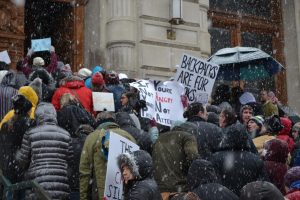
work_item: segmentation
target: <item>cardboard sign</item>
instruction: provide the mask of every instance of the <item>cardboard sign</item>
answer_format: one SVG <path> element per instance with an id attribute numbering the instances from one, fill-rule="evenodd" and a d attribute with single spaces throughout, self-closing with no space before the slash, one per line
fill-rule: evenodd
<path id="1" fill-rule="evenodd" d="M 35 39 L 31 40 L 31 47 L 34 52 L 45 51 L 49 51 L 51 46 L 51 38 L 45 38 L 43 39 Z"/>
<path id="2" fill-rule="evenodd" d="M 214 63 L 206 62 L 205 60 L 185 54 L 184 54 L 182 58 L 181 63 L 178 69 L 175 77 L 175 81 L 179 82 L 185 86 L 185 93 L 188 97 L 190 103 L 195 102 L 208 103 L 208 97 L 211 95 L 212 89 L 220 67 Z"/>
<path id="3" fill-rule="evenodd" d="M 95 92 L 93 92 L 92 95 L 94 110 L 95 111 L 115 111 L 115 107 L 113 93 Z"/>
<path id="4" fill-rule="evenodd" d="M 6 63 L 6 64 L 10 64 L 11 62 L 11 60 L 8 54 L 7 50 L 0 52 L 0 61 L 2 61 Z"/>
<path id="5" fill-rule="evenodd" d="M 109 150 L 107 166 L 107 170 L 106 177 L 104 194 L 106 199 L 111 200 L 122 200 L 123 198 L 123 184 L 122 175 L 120 170 L 117 164 L 117 158 L 120 154 L 125 153 L 130 153 L 139 150 L 139 146 L 135 144 L 129 140 L 115 133 L 111 132 L 110 133 L 109 146 Z"/>
<path id="6" fill-rule="evenodd" d="M 160 81 L 141 80 L 130 84 L 133 87 L 137 88 L 140 93 L 140 99 L 146 101 L 147 107 L 141 111 L 141 116 L 147 118 L 151 119 L 155 119 L 157 123 L 162 124 L 167 126 L 171 126 L 174 121 L 179 120 L 184 120 L 183 115 L 184 109 L 181 100 L 181 96 L 184 92 L 184 87 L 180 84 L 176 82 L 172 81 L 168 81 L 164 82 Z"/>

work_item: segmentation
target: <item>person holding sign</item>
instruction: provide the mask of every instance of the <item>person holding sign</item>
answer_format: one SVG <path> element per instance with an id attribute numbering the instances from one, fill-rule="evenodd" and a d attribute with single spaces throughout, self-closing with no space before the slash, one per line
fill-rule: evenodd
<path id="1" fill-rule="evenodd" d="M 30 68 L 29 62 L 34 52 L 34 50 L 33 49 L 29 49 L 26 57 L 24 58 L 22 66 L 23 66 L 22 69 L 23 73 L 28 77 L 30 73 L 36 69 L 36 68 L 43 67 L 45 66 L 45 62 L 43 58 L 39 57 L 35 57 L 33 60 L 32 68 L 31 66 Z M 57 63 L 58 59 L 56 53 L 55 54 L 55 49 L 52 45 L 49 50 L 51 55 L 50 58 L 50 63 L 46 68 L 47 71 L 51 74 L 53 74 L 57 69 Z"/>
<path id="2" fill-rule="evenodd" d="M 133 152 L 132 154 L 124 153 L 119 155 L 117 159 L 118 165 L 122 173 L 124 184 L 124 200 L 140 199 L 147 200 L 161 200 L 161 196 L 157 185 L 153 177 L 153 165 L 151 156 L 147 152 L 142 150 L 138 150 Z"/>

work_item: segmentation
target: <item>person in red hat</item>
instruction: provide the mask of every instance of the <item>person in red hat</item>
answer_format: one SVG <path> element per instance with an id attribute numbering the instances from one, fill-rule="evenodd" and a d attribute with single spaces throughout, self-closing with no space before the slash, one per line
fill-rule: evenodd
<path id="1" fill-rule="evenodd" d="M 110 91 L 106 88 L 105 81 L 102 74 L 99 72 L 95 73 L 92 77 L 92 81 L 91 79 L 92 85 L 92 91 L 95 92 L 108 92 Z"/>

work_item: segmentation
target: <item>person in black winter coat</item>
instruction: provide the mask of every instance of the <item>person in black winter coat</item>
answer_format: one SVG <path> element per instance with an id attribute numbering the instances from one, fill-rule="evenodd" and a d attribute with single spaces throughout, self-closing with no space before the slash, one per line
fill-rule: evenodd
<path id="1" fill-rule="evenodd" d="M 31 110 L 32 106 L 31 102 L 24 97 L 24 96 L 19 94 L 13 97 L 12 102 L 15 113 L 14 117 L 7 122 L 3 124 L 0 134 L 0 167 L 2 170 L 4 176 L 9 179 L 10 183 L 15 183 L 21 181 L 23 177 L 24 173 L 20 166 L 16 163 L 15 158 L 16 153 L 21 147 L 23 136 L 28 129 L 34 125 L 33 120 L 29 116 L 28 112 Z"/>
<path id="2" fill-rule="evenodd" d="M 240 200 L 283 200 L 285 199 L 282 194 L 276 187 L 276 186 L 271 183 L 263 181 L 255 181 L 257 182 L 253 182 L 249 183 L 243 187 L 241 191 Z"/>
<path id="3" fill-rule="evenodd" d="M 124 182 L 124 200 L 141 200 L 139 199 L 148 200 L 161 200 L 161 196 L 157 185 L 153 177 L 153 165 L 151 156 L 147 152 L 142 150 L 138 150 L 130 154 L 123 154 L 119 155 L 117 159 L 118 165 L 122 173 Z"/>
<path id="4" fill-rule="evenodd" d="M 188 106 L 187 110 L 184 114 L 184 117 L 187 118 L 187 122 L 183 123 L 184 124 L 178 125 L 182 128 L 187 132 L 192 133 L 196 138 L 197 142 L 198 150 L 200 157 L 204 159 L 208 159 L 212 154 L 213 153 L 217 151 L 219 142 L 221 141 L 222 136 L 222 132 L 220 128 L 214 124 L 207 122 L 207 115 L 206 108 L 200 103 L 193 103 Z"/>
<path id="5" fill-rule="evenodd" d="M 220 184 L 218 183 L 220 183 L 219 179 L 211 162 L 205 160 L 199 159 L 195 159 L 197 160 L 194 160 L 189 169 L 187 177 L 187 183 L 190 190 L 199 196 L 201 200 L 238 200 L 239 198 L 231 191 L 227 188 Z"/>
<path id="6" fill-rule="evenodd" d="M 60 100 L 60 104 L 62 108 L 57 113 L 58 125 L 63 128 L 67 130 L 70 133 L 71 137 L 76 137 L 75 133 L 80 125 L 84 124 L 88 124 L 94 128 L 96 123 L 94 119 L 90 113 L 85 110 L 75 96 L 69 93 L 67 93 L 62 96 Z"/>
<path id="7" fill-rule="evenodd" d="M 120 112 L 116 114 L 116 121 L 120 128 L 126 131 L 134 137 L 141 149 L 146 151 L 151 154 L 152 152 L 152 142 L 149 134 L 146 132 L 135 127 L 135 123 L 127 112 Z"/>
<path id="8" fill-rule="evenodd" d="M 224 136 L 221 141 L 219 145 L 219 151 L 212 155 L 210 159 L 214 166 L 221 180 L 221 184 L 225 186 L 239 196 L 240 189 L 246 184 L 253 181 L 259 180 L 264 178 L 263 169 L 264 164 L 258 155 L 250 152 L 251 146 L 249 143 L 249 139 L 245 128 L 241 123 L 236 123 L 231 125 L 224 128 Z"/>

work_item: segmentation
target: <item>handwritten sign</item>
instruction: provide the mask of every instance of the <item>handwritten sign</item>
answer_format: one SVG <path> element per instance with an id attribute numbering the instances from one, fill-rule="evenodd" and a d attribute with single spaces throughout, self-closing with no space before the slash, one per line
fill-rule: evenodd
<path id="1" fill-rule="evenodd" d="M 120 154 L 125 153 L 131 153 L 137 150 L 139 150 L 139 146 L 135 144 L 129 140 L 115 133 L 111 132 L 110 131 L 109 148 L 109 152 L 107 166 L 107 171 L 105 185 L 105 189 L 104 193 L 105 197 L 109 200 L 122 200 L 123 198 L 123 184 L 122 175 L 119 168 L 117 164 L 117 158 Z"/>
<path id="2" fill-rule="evenodd" d="M 92 95 L 94 110 L 95 111 L 115 111 L 115 107 L 113 93 L 95 92 L 93 92 Z"/>
<path id="3" fill-rule="evenodd" d="M 43 39 L 35 39 L 31 40 L 31 47 L 34 52 L 45 51 L 49 51 L 51 46 L 51 38 L 45 38 Z"/>
<path id="4" fill-rule="evenodd" d="M 199 58 L 184 54 L 182 58 L 181 63 L 177 71 L 175 78 L 176 81 L 183 84 L 185 87 L 185 93 L 188 97 L 190 103 L 195 102 L 208 103 L 208 98 L 211 94 L 214 83 L 218 73 L 220 67 L 217 65 L 203 60 Z"/>
<path id="5" fill-rule="evenodd" d="M 172 81 L 168 81 L 164 82 L 160 81 L 142 80 L 129 84 L 133 87 L 137 88 L 140 93 L 140 99 L 146 101 L 147 107 L 141 110 L 141 116 L 146 118 L 153 119 L 153 118 L 159 123 L 170 127 L 174 120 L 175 121 L 179 120 L 183 120 L 183 113 L 184 109 L 181 100 L 181 96 L 184 92 L 184 87 L 180 84 L 176 82 Z"/>
<path id="6" fill-rule="evenodd" d="M 6 63 L 6 64 L 10 64 L 11 62 L 11 60 L 8 54 L 7 50 L 0 52 L 0 61 L 2 61 Z"/>

